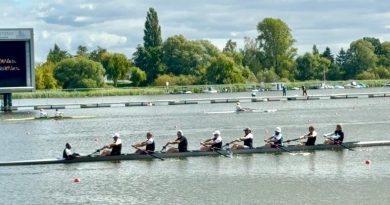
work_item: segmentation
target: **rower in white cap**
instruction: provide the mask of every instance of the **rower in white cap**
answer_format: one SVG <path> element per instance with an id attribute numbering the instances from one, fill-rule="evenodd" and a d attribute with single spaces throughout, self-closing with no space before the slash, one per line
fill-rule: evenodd
<path id="1" fill-rule="evenodd" d="M 275 130 L 275 134 L 267 139 L 263 140 L 266 142 L 265 146 L 274 148 L 278 148 L 278 147 L 282 146 L 283 138 L 281 131 L 282 133 L 282 131 L 280 127 L 276 127 Z"/>
<path id="2" fill-rule="evenodd" d="M 40 111 L 40 118 L 48 118 L 48 114 L 46 113 L 44 109 L 41 108 Z"/>
<path id="3" fill-rule="evenodd" d="M 207 151 L 218 150 L 222 148 L 222 139 L 221 132 L 218 130 L 217 130 L 213 132 L 213 137 L 204 141 L 199 144 L 203 145 L 201 146 L 200 151 Z"/>
<path id="4" fill-rule="evenodd" d="M 121 153 L 122 143 L 120 138 L 120 134 L 119 133 L 115 133 L 113 137 L 114 142 L 105 146 L 105 148 L 102 153 L 103 156 L 111 156 L 120 155 Z"/>

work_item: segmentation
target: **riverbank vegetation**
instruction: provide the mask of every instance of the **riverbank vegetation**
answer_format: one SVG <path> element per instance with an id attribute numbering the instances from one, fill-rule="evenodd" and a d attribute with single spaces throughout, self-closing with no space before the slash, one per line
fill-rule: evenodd
<path id="1" fill-rule="evenodd" d="M 265 18 L 256 25 L 258 35 L 244 38 L 245 46 L 239 49 L 233 40 L 228 40 L 224 49 L 220 50 L 208 40 L 191 40 L 180 34 L 168 37 L 163 41 L 157 12 L 151 7 L 146 16 L 143 41 L 129 59 L 123 53 L 113 53 L 104 48 L 99 47 L 91 51 L 85 46 L 79 45 L 76 55 L 72 55 L 55 44 L 48 54 L 46 61 L 36 66 L 36 86 L 38 90 L 53 89 L 48 93 L 60 93 L 59 96 L 87 96 L 102 92 L 106 95 L 139 94 L 151 93 L 155 94 L 166 93 L 166 86 L 171 86 L 175 91 L 186 85 L 192 92 L 197 92 L 205 87 L 196 85 L 218 84 L 212 87 L 246 87 L 262 83 L 283 82 L 288 86 L 297 87 L 310 81 L 337 81 L 390 79 L 390 42 L 382 42 L 374 37 L 367 37 L 351 42 L 349 47 L 333 52 L 328 47 L 323 51 L 319 51 L 314 44 L 312 50 L 300 56 L 294 46 L 295 41 L 288 25 L 280 19 Z M 106 82 L 111 82 L 113 87 L 121 87 L 120 81 L 128 82 L 128 86 L 149 88 L 112 88 Z M 57 89 L 77 89 L 86 87 L 89 91 L 57 91 Z M 38 96 L 49 91 L 42 91 L 32 95 Z M 104 88 L 97 91 L 92 88 Z M 172 86 L 180 86 L 175 89 Z"/>
<path id="2" fill-rule="evenodd" d="M 176 94 L 183 94 L 189 91 L 192 93 L 202 93 L 210 88 L 214 89 L 218 92 L 252 92 L 252 90 L 270 90 L 275 86 L 271 83 L 254 83 L 250 84 L 246 83 L 247 84 L 227 84 L 205 85 L 187 85 L 165 86 L 132 87 L 117 87 L 95 88 L 73 89 L 56 89 L 38 90 L 34 92 L 14 93 L 13 95 L 15 99 L 26 98 L 65 98 L 88 97 L 120 96 L 137 95 L 153 95 Z M 288 82 L 283 84 L 289 89 L 300 88 L 303 86 L 312 90 L 322 83 L 322 81 L 305 81 L 303 82 Z M 384 84 L 389 82 L 386 80 L 363 80 L 358 83 L 363 83 L 369 87 L 383 87 Z M 350 81 L 329 81 L 326 85 L 341 85 L 350 84 Z"/>

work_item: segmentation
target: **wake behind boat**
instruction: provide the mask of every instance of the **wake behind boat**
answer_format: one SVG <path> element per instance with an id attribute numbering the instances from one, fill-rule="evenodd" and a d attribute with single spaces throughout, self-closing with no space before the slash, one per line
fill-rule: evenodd
<path id="1" fill-rule="evenodd" d="M 244 154 L 267 153 L 300 152 L 304 151 L 327 150 L 338 150 L 355 148 L 362 147 L 390 146 L 390 141 L 369 141 L 363 142 L 357 141 L 355 142 L 346 142 L 341 145 L 320 144 L 312 146 L 300 146 L 294 145 L 278 148 L 257 147 L 253 149 L 222 150 L 214 151 L 204 151 L 206 152 L 195 150 L 197 151 L 181 152 L 174 153 L 162 152 L 154 152 L 153 156 L 145 154 L 125 154 L 114 156 L 102 156 L 98 155 L 84 156 L 72 160 L 58 159 L 46 159 L 36 160 L 18 161 L 0 162 L 0 166 L 34 165 L 51 164 L 61 164 L 74 163 L 93 162 L 110 161 L 133 160 L 139 160 L 156 159 L 156 157 L 164 159 L 165 158 L 181 158 L 186 157 L 209 156 L 227 156 L 231 154 Z"/>
<path id="2" fill-rule="evenodd" d="M 275 112 L 278 110 L 276 109 L 263 110 L 257 109 L 246 109 L 242 110 L 226 111 L 204 112 L 206 113 L 204 114 L 222 114 L 239 113 L 264 113 Z"/>
<path id="3" fill-rule="evenodd" d="M 24 121 L 41 120 L 57 120 L 74 119 L 83 119 L 94 118 L 97 116 L 66 116 L 58 117 L 53 116 L 49 117 L 37 117 L 21 118 L 5 119 L 2 121 Z"/>

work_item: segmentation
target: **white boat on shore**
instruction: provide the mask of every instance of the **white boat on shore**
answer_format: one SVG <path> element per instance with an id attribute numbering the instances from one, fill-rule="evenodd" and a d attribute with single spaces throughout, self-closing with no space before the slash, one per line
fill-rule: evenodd
<path id="1" fill-rule="evenodd" d="M 217 93 L 219 92 L 215 89 L 211 87 L 206 88 L 208 89 L 202 91 L 202 93 L 207 93 L 210 94 Z"/>

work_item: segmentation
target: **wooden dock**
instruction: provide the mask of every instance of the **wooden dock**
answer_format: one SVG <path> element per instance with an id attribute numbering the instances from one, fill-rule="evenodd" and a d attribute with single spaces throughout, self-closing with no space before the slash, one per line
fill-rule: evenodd
<path id="1" fill-rule="evenodd" d="M 251 102 L 253 103 L 260 102 L 289 101 L 321 100 L 346 99 L 373 98 L 381 98 L 390 97 L 390 92 L 378 92 L 376 93 L 350 93 L 322 95 L 296 96 L 274 96 L 252 97 L 223 98 L 213 98 L 191 99 L 165 100 L 150 101 L 138 102 L 116 102 L 94 103 L 80 103 L 58 104 L 27 105 L 17 106 L 12 106 L 11 109 L 13 110 L 28 109 L 32 109 L 36 110 L 43 109 L 47 110 L 54 109 L 81 108 L 98 108 L 121 107 L 119 106 L 128 107 L 138 106 L 173 105 L 190 105 L 202 103 L 209 103 L 213 104 L 220 103 Z"/>

